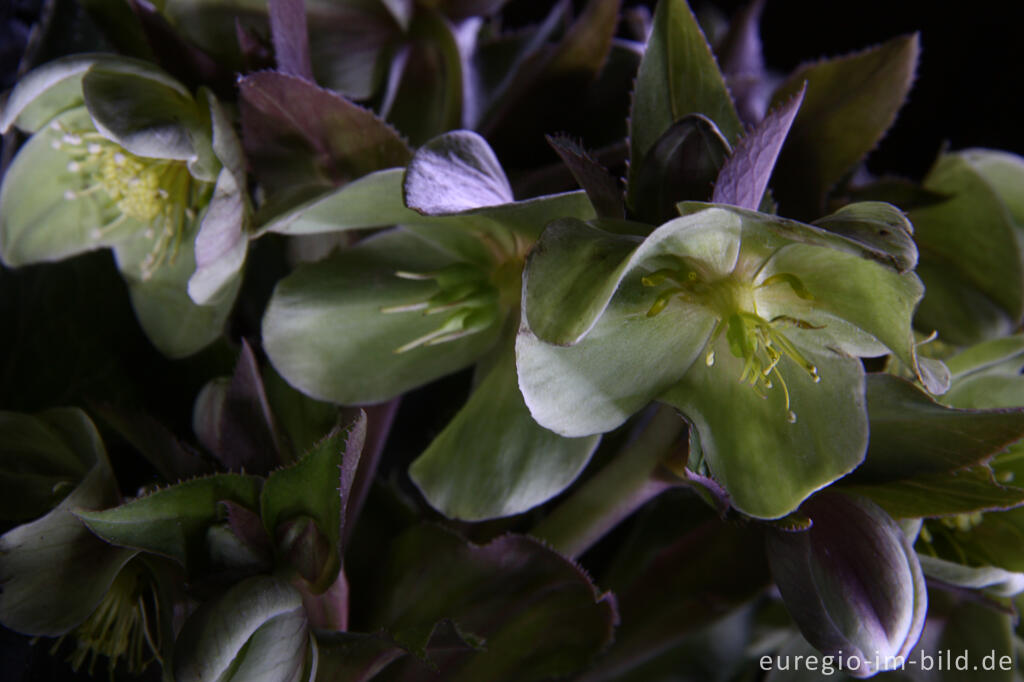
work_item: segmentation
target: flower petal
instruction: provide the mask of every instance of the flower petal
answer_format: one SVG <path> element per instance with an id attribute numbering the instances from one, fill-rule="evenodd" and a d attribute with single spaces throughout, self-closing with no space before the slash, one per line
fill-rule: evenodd
<path id="1" fill-rule="evenodd" d="M 779 518 L 793 511 L 807 496 L 851 471 L 864 459 L 868 437 L 868 428 L 863 370 L 859 360 L 800 347 L 800 351 L 817 369 L 822 381 L 816 384 L 809 374 L 785 356 L 778 365 L 786 386 L 773 375 L 774 385 L 763 398 L 750 386 L 738 380 L 744 369 L 743 360 L 732 355 L 724 335 L 715 343 L 715 364 L 696 363 L 677 384 L 659 398 L 679 409 L 694 423 L 700 435 L 702 450 L 712 474 L 727 490 L 735 507 L 742 512 L 758 518 Z M 795 424 L 788 421 L 784 390 L 788 390 L 791 410 L 797 415 Z"/>

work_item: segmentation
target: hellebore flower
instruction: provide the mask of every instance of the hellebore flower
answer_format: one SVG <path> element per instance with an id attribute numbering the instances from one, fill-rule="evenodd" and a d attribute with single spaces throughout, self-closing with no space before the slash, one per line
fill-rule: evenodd
<path id="1" fill-rule="evenodd" d="M 519 316 L 523 256 L 539 235 L 539 228 L 557 216 L 594 217 L 593 208 L 582 191 L 517 201 L 494 153 L 481 137 L 469 131 L 455 131 L 435 138 L 417 151 L 408 168 L 380 171 L 358 179 L 269 229 L 295 234 L 387 225 L 399 225 L 319 261 L 302 265 L 278 283 L 263 319 L 263 344 L 274 367 L 289 384 L 315 398 L 345 404 L 382 403 L 442 376 L 477 365 L 476 386 L 465 405 L 409 470 L 430 503 L 450 517 L 475 520 L 523 512 L 564 490 L 583 469 L 599 439 L 593 435 L 569 440 L 536 425 L 518 392 L 512 343 Z"/>
<path id="2" fill-rule="evenodd" d="M 23 78 L 10 96 L 0 126 L 5 132 L 12 126 L 33 134 L 12 162 L 0 191 L 0 260 L 11 266 L 57 260 L 103 247 L 113 247 L 118 267 L 128 283 L 133 306 L 145 332 L 163 353 L 175 358 L 196 352 L 219 335 L 238 288 L 238 273 L 246 252 L 244 174 L 240 148 L 229 123 L 213 96 L 204 89 L 195 100 L 185 87 L 145 62 L 100 55 L 68 57 L 40 67 Z"/>
<path id="3" fill-rule="evenodd" d="M 920 374 L 910 322 L 923 288 L 915 274 L 895 271 L 879 253 L 819 228 L 736 207 L 691 203 L 679 205 L 684 215 L 660 226 L 645 239 L 609 233 L 578 220 L 559 220 L 549 226 L 529 258 L 524 277 L 524 324 L 517 341 L 519 384 L 532 415 L 542 425 L 568 437 L 610 431 L 654 398 L 677 407 L 696 426 L 707 467 L 731 495 L 734 507 L 751 516 L 774 519 L 790 512 L 807 496 L 855 468 L 864 458 L 868 435 L 863 368 L 858 358 L 893 353 Z M 830 218 L 882 220 L 893 229 L 911 230 L 899 210 L 883 203 L 849 206 Z M 926 371 L 923 380 L 939 386 Z"/>

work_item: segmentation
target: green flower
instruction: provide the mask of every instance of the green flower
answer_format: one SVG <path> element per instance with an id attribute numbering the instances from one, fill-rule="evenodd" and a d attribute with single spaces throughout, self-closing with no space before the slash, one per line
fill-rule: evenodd
<path id="1" fill-rule="evenodd" d="M 183 86 L 147 63 L 93 54 L 57 60 L 28 74 L 12 92 L 0 123 L 4 131 L 14 126 L 33 134 L 12 162 L 0 191 L 4 208 L 0 220 L 0 258 L 10 266 L 57 260 L 98 248 L 113 247 L 117 264 L 128 284 L 133 304 L 143 329 L 160 350 L 173 358 L 194 353 L 219 335 L 238 288 L 238 273 L 245 255 L 246 202 L 243 193 L 244 173 L 239 144 L 216 100 L 204 90 L 196 100 Z"/>
<path id="2" fill-rule="evenodd" d="M 695 424 L 707 467 L 729 492 L 736 508 L 754 517 L 775 518 L 791 512 L 807 496 L 855 468 L 863 459 L 868 437 L 863 368 L 858 358 L 894 353 L 938 391 L 942 382 L 918 364 L 909 320 L 923 291 L 917 276 L 891 269 L 877 252 L 815 227 L 735 207 L 692 203 L 681 205 L 684 215 L 657 228 L 646 239 L 612 234 L 577 220 L 559 220 L 549 226 L 527 263 L 523 299 L 525 323 L 516 343 L 519 384 L 532 415 L 542 425 L 568 437 L 610 431 L 654 398 L 676 406 Z M 900 212 L 887 205 L 867 204 L 843 208 L 843 219 L 886 217 L 888 224 L 910 231 Z"/>

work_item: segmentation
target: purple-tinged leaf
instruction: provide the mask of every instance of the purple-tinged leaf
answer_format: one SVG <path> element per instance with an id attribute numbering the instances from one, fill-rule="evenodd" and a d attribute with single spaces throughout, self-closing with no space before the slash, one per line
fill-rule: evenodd
<path id="1" fill-rule="evenodd" d="M 826 196 L 843 177 L 875 147 L 888 130 L 906 99 L 915 75 L 919 52 L 919 37 L 914 34 L 896 38 L 876 47 L 843 57 L 825 60 L 799 68 L 774 92 L 773 103 L 782 102 L 807 84 L 803 104 L 779 158 L 773 191 L 784 212 L 794 218 L 808 220 L 818 217 L 822 213 Z"/>
<path id="2" fill-rule="evenodd" d="M 485 680 L 496 682 L 545 679 L 571 675 L 587 665 L 611 640 L 617 612 L 613 595 L 600 593 L 582 570 L 532 538 L 512 535 L 501 536 L 484 545 L 474 545 L 441 528 L 422 524 L 408 531 L 395 542 L 370 618 L 371 625 L 387 630 L 398 641 L 415 650 L 433 633 L 438 622 L 449 618 L 464 638 L 470 634 L 487 642 L 483 651 L 456 650 L 432 656 L 442 679 L 458 682 Z M 393 672 L 417 679 L 422 664 L 412 660 L 399 662 Z"/>
<path id="3" fill-rule="evenodd" d="M 850 483 L 877 483 L 945 473 L 979 464 L 1024 437 L 1024 408 L 1014 409 L 967 410 L 944 407 L 910 382 L 885 374 L 872 374 L 867 376 L 867 398 L 871 437 L 865 461 L 850 477 Z"/>
<path id="4" fill-rule="evenodd" d="M 644 157 L 630 166 L 632 180 L 628 186 L 627 204 L 636 217 L 653 225 L 659 225 L 679 215 L 676 204 L 688 200 L 705 201 L 712 196 L 714 183 L 731 151 L 725 137 L 713 121 L 699 113 L 685 116 L 671 125 L 651 147 Z"/>
<path id="5" fill-rule="evenodd" d="M 150 48 L 158 64 L 169 73 L 193 90 L 202 85 L 210 86 L 220 94 L 230 94 L 233 89 L 233 73 L 218 64 L 211 56 L 182 37 L 153 4 L 147 0 L 127 0 L 137 18 Z"/>
<path id="6" fill-rule="evenodd" d="M 780 152 L 802 102 L 806 88 L 806 84 L 798 93 L 770 113 L 736 144 L 732 154 L 723 165 L 715 183 L 712 202 L 729 204 L 756 211 L 760 205 Z"/>
<path id="7" fill-rule="evenodd" d="M 546 136 L 549 144 L 560 157 L 579 185 L 586 192 L 599 218 L 623 218 L 625 214 L 621 187 L 604 166 L 590 156 L 580 144 L 565 135 Z"/>
<path id="8" fill-rule="evenodd" d="M 229 382 L 215 380 L 206 385 L 196 401 L 193 420 L 194 427 L 201 443 L 216 456 L 227 469 L 264 475 L 277 466 L 290 460 L 293 455 L 278 431 L 267 399 L 257 361 L 249 345 L 243 340 L 238 362 L 233 376 Z"/>
<path id="9" fill-rule="evenodd" d="M 416 152 L 406 170 L 403 187 L 405 205 L 423 215 L 446 215 L 479 208 L 500 205 L 514 201 L 511 188 L 499 161 L 485 140 L 476 133 L 469 131 L 453 131 L 430 140 Z"/>
<path id="10" fill-rule="evenodd" d="M 220 504 L 225 513 L 228 526 L 235 537 L 256 554 L 269 559 L 272 555 L 272 545 L 260 518 L 259 514 L 242 505 L 230 500 L 222 500 Z"/>
<path id="11" fill-rule="evenodd" d="M 753 0 L 739 11 L 731 21 L 728 31 L 716 50 L 723 74 L 741 120 L 748 125 L 756 124 L 764 117 L 771 95 L 773 84 L 766 73 L 759 27 L 765 0 Z"/>
<path id="12" fill-rule="evenodd" d="M 870 499 L 884 509 L 891 516 L 896 519 L 948 516 L 989 511 L 1004 511 L 1024 504 L 1024 489 L 999 484 L 988 466 L 980 465 L 954 471 L 928 474 L 872 484 L 842 486 L 843 492 L 852 492 Z"/>
<path id="13" fill-rule="evenodd" d="M 911 543 L 896 523 L 877 505 L 864 499 L 827 491 L 816 495 L 801 508 L 814 522 L 806 532 L 790 532 L 768 529 L 767 552 L 773 575 L 787 609 L 806 639 L 822 653 L 860 658 L 860 675 L 871 675 L 892 664 L 893 657 L 906 656 L 918 641 L 924 624 L 927 607 L 927 593 L 920 565 Z"/>
<path id="14" fill-rule="evenodd" d="M 690 496 L 681 496 L 674 499 L 663 499 L 642 518 L 634 536 L 619 558 L 626 574 L 618 574 L 625 583 L 618 586 L 621 621 L 615 641 L 598 665 L 580 679 L 589 682 L 625 679 L 629 672 L 762 592 L 770 582 L 767 564 L 759 548 L 762 542 L 760 529 L 753 526 L 728 523 L 713 518 L 680 535 L 680 530 L 670 531 L 685 517 L 664 513 L 678 508 Z M 683 507 L 692 516 L 693 507 Z M 672 539 L 662 543 L 667 532 Z"/>
<path id="15" fill-rule="evenodd" d="M 297 185 L 328 187 L 339 186 L 376 170 L 405 165 L 411 156 L 408 147 L 395 130 L 370 111 L 351 102 L 342 96 L 295 77 L 271 72 L 262 72 L 242 78 L 239 83 L 243 132 L 243 147 L 257 177 L 272 191 L 291 188 Z"/>
<path id="16" fill-rule="evenodd" d="M 375 478 L 381 456 L 401 400 L 400 396 L 384 403 L 365 407 L 365 422 L 362 447 L 361 452 L 357 451 L 354 431 L 346 445 L 346 452 L 343 458 L 343 468 L 355 465 L 355 470 L 344 494 L 344 482 L 346 474 L 343 473 L 343 501 L 342 548 L 346 547 Z M 358 458 L 358 466 L 350 463 L 353 457 Z M 350 450 L 356 451 L 354 455 L 349 454 Z"/>
<path id="17" fill-rule="evenodd" d="M 298 77 L 312 82 L 313 77 L 309 45 L 309 39 L 304 0 L 268 0 L 268 13 L 272 38 L 278 69 L 282 73 Z"/>

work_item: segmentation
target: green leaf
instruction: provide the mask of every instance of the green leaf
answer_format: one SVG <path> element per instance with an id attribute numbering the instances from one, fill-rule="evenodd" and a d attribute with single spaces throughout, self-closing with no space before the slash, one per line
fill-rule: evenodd
<path id="1" fill-rule="evenodd" d="M 834 213 L 814 221 L 815 226 L 850 239 L 867 247 L 890 259 L 892 267 L 901 273 L 914 269 L 918 260 L 918 250 L 913 238 L 914 228 L 903 212 L 896 207 L 886 203 L 873 201 L 853 203 L 843 207 Z"/>
<path id="2" fill-rule="evenodd" d="M 82 623 L 99 604 L 122 567 L 137 553 L 133 550 L 111 547 L 91 533 L 76 516 L 83 509 L 101 508 L 117 503 L 118 495 L 115 481 L 104 453 L 99 453 L 99 459 L 75 490 L 48 514 L 32 522 L 17 527 L 0 537 L 0 584 L 4 585 L 0 597 L 0 621 L 7 627 L 22 633 L 37 636 L 61 636 Z"/>
<path id="3" fill-rule="evenodd" d="M 636 166 L 628 185 L 626 198 L 628 206 L 638 219 L 654 225 L 669 221 L 678 214 L 676 206 L 679 202 L 689 200 L 705 200 L 711 198 L 716 179 L 732 150 L 715 123 L 701 114 L 688 114 L 675 122 L 657 139 L 645 155 L 629 167 Z"/>
<path id="4" fill-rule="evenodd" d="M 85 477 L 103 451 L 103 446 L 92 424 L 84 413 L 74 408 L 57 408 L 32 415 L 10 412 L 0 412 L 0 519 L 7 521 L 26 521 L 43 515 L 55 506 Z"/>
<path id="5" fill-rule="evenodd" d="M 369 110 L 355 104 L 338 94 L 296 77 L 274 72 L 260 72 L 245 77 L 239 83 L 244 146 L 256 176 L 274 192 L 297 185 L 312 185 L 324 188 L 341 185 L 375 171 L 408 163 L 410 151 L 396 131 Z"/>
<path id="6" fill-rule="evenodd" d="M 194 354 L 220 337 L 241 283 L 237 278 L 215 301 L 207 305 L 198 305 L 188 295 L 187 282 L 195 270 L 195 258 L 191 243 L 183 245 L 176 255 L 168 255 L 169 260 L 153 270 L 148 277 L 143 274 L 142 263 L 152 251 L 154 240 L 160 239 L 160 234 L 150 239 L 141 231 L 115 246 L 117 265 L 128 285 L 133 308 L 145 333 L 161 353 L 170 358 L 185 357 Z"/>
<path id="7" fill-rule="evenodd" d="M 815 521 L 810 530 L 802 532 L 771 530 L 767 536 L 767 552 L 773 575 L 787 609 L 808 641 L 825 654 L 859 658 L 861 674 L 869 675 L 892 666 L 892 658 L 906 656 L 916 644 L 924 625 L 928 596 L 920 564 L 910 542 L 895 522 L 869 501 L 834 493 L 827 493 L 815 497 L 803 510 Z"/>
<path id="8" fill-rule="evenodd" d="M 511 344 L 505 343 L 494 350 L 501 356 L 476 388 L 466 404 L 410 468 L 410 475 L 429 503 L 450 518 L 474 521 L 521 513 L 547 501 L 567 488 L 585 467 L 600 439 L 599 435 L 572 439 L 562 437 L 539 426 L 530 415 L 518 388 Z"/>
<path id="9" fill-rule="evenodd" d="M 1021 195 L 1021 189 L 1024 185 L 1024 158 L 1015 154 L 996 150 L 971 148 L 957 153 L 979 173 L 995 191 L 1004 203 L 1016 225 L 1018 237 L 1022 236 L 1024 228 L 1024 200 Z"/>
<path id="10" fill-rule="evenodd" d="M 382 115 L 415 145 L 420 145 L 439 134 L 463 127 L 463 99 L 464 79 L 461 54 L 451 25 L 437 10 L 430 6 L 418 5 L 406 36 L 406 43 L 400 47 L 392 61 L 391 74 L 381 107 Z"/>
<path id="11" fill-rule="evenodd" d="M 264 485 L 260 499 L 261 516 L 267 533 L 278 541 L 279 553 L 285 549 L 279 544 L 288 523 L 298 519 L 307 518 L 315 522 L 317 530 L 324 535 L 327 542 L 327 555 L 324 561 L 311 576 L 305 575 L 315 593 L 322 593 L 334 583 L 341 566 L 341 537 L 344 508 L 365 435 L 366 425 L 365 414 L 346 432 L 335 429 L 294 465 L 272 472 Z"/>
<path id="12" fill-rule="evenodd" d="M 772 101 L 776 104 L 790 97 L 807 84 L 804 102 L 778 160 L 773 189 L 776 198 L 786 213 L 800 219 L 812 219 L 821 214 L 827 194 L 845 174 L 872 150 L 890 127 L 906 98 L 914 78 L 920 49 L 918 34 L 896 38 L 876 47 L 842 57 L 820 61 L 798 68 L 776 91 Z"/>
<path id="13" fill-rule="evenodd" d="M 1010 410 L 968 410 L 952 409 L 938 404 L 920 389 L 901 379 L 885 374 L 873 374 L 868 376 L 867 391 L 871 440 L 864 463 L 852 477 L 858 482 L 871 483 L 898 480 L 945 473 L 978 464 L 1024 436 L 1024 409 Z"/>
<path id="14" fill-rule="evenodd" d="M 990 468 L 986 466 L 975 466 L 955 471 L 925 474 L 871 484 L 844 485 L 842 489 L 869 498 L 884 509 L 895 519 L 948 516 L 984 511 L 1004 511 L 1024 504 L 1024 489 L 1001 485 L 997 483 Z"/>
<path id="15" fill-rule="evenodd" d="M 192 573 L 201 572 L 207 564 L 206 537 L 207 529 L 219 519 L 219 503 L 227 499 L 251 509 L 257 508 L 261 480 L 253 476 L 234 474 L 216 474 L 173 485 L 105 511 L 83 511 L 76 514 L 97 536 L 115 545 L 153 553 L 174 559 Z"/>
<path id="16" fill-rule="evenodd" d="M 1024 574 L 1005 570 L 991 566 L 972 567 L 923 554 L 918 555 L 923 572 L 929 579 L 936 580 L 954 586 L 983 591 L 988 594 L 1004 597 L 1013 596 L 1024 591 Z"/>
<path id="17" fill-rule="evenodd" d="M 307 662 L 309 642 L 309 628 L 299 591 L 280 578 L 268 576 L 255 576 L 238 583 L 216 599 L 201 606 L 187 621 L 175 646 L 173 666 L 174 678 L 178 682 L 216 680 L 224 682 L 293 682 L 299 679 Z"/>
<path id="18" fill-rule="evenodd" d="M 384 314 L 381 309 L 425 301 L 438 290 L 431 281 L 399 278 L 395 272 L 431 273 L 455 262 L 452 256 L 431 242 L 402 229 L 379 235 L 328 259 L 300 267 L 278 284 L 263 320 L 263 341 L 274 368 L 292 385 L 313 398 L 346 404 L 381 402 L 471 364 L 494 344 L 501 326 L 499 319 L 482 331 L 438 345 L 417 347 L 401 353 L 395 351 L 404 345 L 437 329 L 444 321 L 416 310 Z"/>
<path id="19" fill-rule="evenodd" d="M 735 141 L 743 130 L 714 57 L 695 18 L 684 0 L 661 0 L 656 10 L 651 34 L 637 74 L 633 105 L 630 117 L 630 157 L 635 164 L 645 157 L 658 139 L 677 121 L 690 114 L 703 114 L 717 125 L 727 142 Z M 628 185 L 632 194 L 638 168 L 631 167 Z"/>
<path id="20" fill-rule="evenodd" d="M 474 545 L 439 527 L 423 525 L 412 528 L 394 543 L 380 584 L 387 587 L 375 598 L 370 625 L 383 628 L 415 651 L 434 630 L 439 620 L 451 619 L 460 631 L 486 640 L 484 651 L 465 652 L 441 659 L 440 678 L 457 682 L 484 680 L 496 682 L 538 680 L 567 676 L 579 671 L 610 641 L 616 612 L 612 595 L 600 594 L 581 569 L 529 537 L 504 535 L 484 545 Z M 412 661 L 398 663 L 397 673 L 418 671 L 420 664 Z"/>
<path id="21" fill-rule="evenodd" d="M 198 147 L 208 135 L 205 131 L 207 126 L 194 100 L 184 87 L 167 77 L 147 70 L 108 69 L 101 64 L 90 69 L 82 79 L 82 89 L 85 103 L 97 129 L 106 137 L 136 156 L 183 160 L 191 160 L 201 153 Z"/>
<path id="22" fill-rule="evenodd" d="M 908 214 L 915 227 L 915 237 L 922 254 L 920 271 L 928 293 L 916 320 L 917 327 L 928 330 L 937 329 L 943 340 L 959 345 L 968 345 L 1002 333 L 1002 326 L 1012 326 L 1024 313 L 1024 267 L 1021 263 L 1021 247 L 1016 225 L 1002 198 L 990 182 L 977 170 L 968 158 L 956 153 L 941 156 L 924 181 L 924 188 L 952 196 L 947 202 L 915 209 Z M 1000 321 L 991 304 L 982 307 L 973 301 L 980 297 L 989 299 L 1010 322 Z M 985 321 L 992 317 L 997 319 L 996 325 Z M 962 229 L 968 222 L 972 227 L 969 232 Z"/>
<path id="23" fill-rule="evenodd" d="M 743 373 L 744 360 L 734 356 L 723 334 L 712 349 L 716 359 L 711 367 L 696 362 L 680 381 L 659 398 L 678 409 L 697 427 L 705 460 L 713 476 L 728 492 L 735 508 L 748 515 L 764 519 L 780 518 L 796 509 L 809 495 L 853 470 L 863 459 L 869 436 L 864 393 L 863 371 L 859 360 L 802 347 L 805 357 L 817 368 L 822 380 L 817 384 L 810 375 L 786 356 L 778 366 L 788 388 L 789 407 L 778 385 L 762 397 L 748 385 L 737 380 Z M 787 409 L 796 414 L 795 424 L 787 420 Z"/>
<path id="24" fill-rule="evenodd" d="M 92 231 L 104 225 L 108 198 L 97 191 L 69 201 L 64 192 L 80 190 L 81 179 L 67 169 L 71 158 L 67 153 L 52 146 L 64 136 L 62 131 L 48 126 L 34 135 L 19 151 L 4 176 L 0 194 L 3 210 L 0 214 L 0 255 L 6 265 L 17 266 L 37 262 L 58 260 L 87 251 L 108 246 L 115 240 L 111 236 L 96 238 Z M 92 130 L 92 123 L 85 109 L 80 107 L 60 115 L 56 122 L 69 130 Z M 122 234 L 141 224 L 129 218 L 126 226 L 111 235 Z"/>

